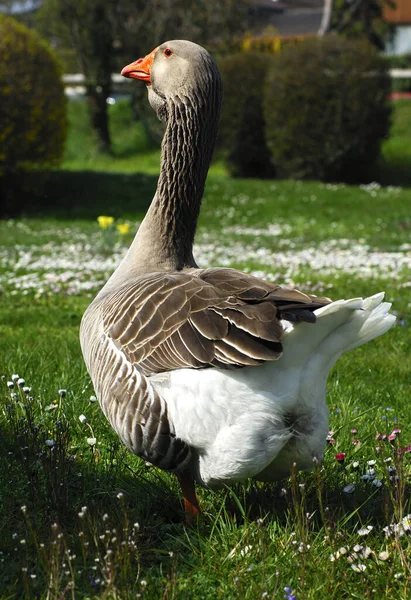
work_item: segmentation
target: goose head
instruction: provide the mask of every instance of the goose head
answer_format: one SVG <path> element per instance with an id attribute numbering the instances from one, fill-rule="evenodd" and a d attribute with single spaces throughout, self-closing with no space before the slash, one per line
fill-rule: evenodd
<path id="1" fill-rule="evenodd" d="M 143 58 L 137 60 L 123 68 L 121 74 L 125 77 L 141 80 L 146 83 L 148 90 L 148 97 L 150 104 L 161 121 L 168 121 L 170 104 L 179 104 L 200 107 L 208 104 L 214 105 L 218 114 L 221 95 L 221 78 L 217 67 L 213 59 L 207 50 L 192 42 L 184 40 L 174 40 L 163 43 Z"/>

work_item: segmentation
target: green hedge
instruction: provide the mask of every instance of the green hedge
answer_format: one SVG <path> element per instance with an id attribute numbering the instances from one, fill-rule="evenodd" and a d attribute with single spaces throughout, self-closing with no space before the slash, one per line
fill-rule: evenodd
<path id="1" fill-rule="evenodd" d="M 385 58 L 390 68 L 396 68 L 411 69 L 411 53 L 406 53 L 408 54 L 386 56 Z"/>
<path id="2" fill-rule="evenodd" d="M 391 83 L 385 60 L 379 56 L 374 48 L 364 42 L 331 35 L 320 38 L 309 39 L 293 47 L 286 48 L 273 59 L 268 78 L 264 98 L 264 105 L 266 124 L 266 140 L 281 176 L 300 179 L 307 178 L 328 181 L 358 182 L 371 180 L 377 176 L 381 142 L 389 133 L 391 108 L 388 98 Z"/>
<path id="3" fill-rule="evenodd" d="M 220 147 L 225 151 L 228 167 L 231 174 L 235 176 L 246 177 L 272 177 L 275 173 L 273 162 L 265 141 L 265 125 L 262 104 L 263 92 L 265 80 L 272 57 L 261 53 L 247 52 L 232 55 L 222 60 L 220 65 L 224 86 L 224 98 L 222 108 L 219 142 Z"/>
<path id="4" fill-rule="evenodd" d="M 48 164 L 56 162 L 62 156 L 66 134 L 66 101 L 59 68 L 50 48 L 36 34 L 14 20 L 0 15 L 0 173 L 5 174 L 27 164 Z"/>

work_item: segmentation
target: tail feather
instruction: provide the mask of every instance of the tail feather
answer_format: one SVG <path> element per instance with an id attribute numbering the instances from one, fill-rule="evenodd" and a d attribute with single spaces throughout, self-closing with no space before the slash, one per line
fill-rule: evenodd
<path id="1" fill-rule="evenodd" d="M 298 397 L 305 406 L 318 404 L 318 399 L 324 398 L 327 378 L 332 367 L 343 353 L 359 346 L 386 332 L 396 321 L 395 316 L 389 313 L 390 303 L 383 302 L 384 294 L 377 294 L 365 299 L 358 298 L 333 302 L 315 311 L 317 319 L 315 324 L 303 322 L 295 324 L 289 322 L 284 332 L 282 357 L 277 361 L 270 361 L 256 368 L 252 367 L 239 370 L 232 376 L 238 379 L 245 379 L 249 386 L 272 393 L 273 389 L 278 397 L 292 401 Z"/>
<path id="2" fill-rule="evenodd" d="M 392 304 L 387 302 L 383 302 L 370 310 L 363 308 L 363 310 L 367 315 L 358 331 L 357 337 L 353 336 L 352 342 L 343 352 L 357 347 L 385 333 L 396 322 L 396 317 L 389 313 Z"/>
<path id="3" fill-rule="evenodd" d="M 374 295 L 364 299 L 362 308 L 365 310 L 371 310 L 381 304 L 383 299 L 384 299 L 385 293 L 381 292 Z"/>
<path id="4" fill-rule="evenodd" d="M 385 333 L 395 322 L 396 317 L 388 312 L 392 304 L 383 301 L 384 293 L 379 293 L 365 299 L 357 298 L 346 300 L 339 300 L 316 310 L 315 313 L 317 320 L 315 325 L 304 323 L 289 327 L 285 333 L 283 342 L 284 348 L 283 365 L 290 360 L 290 364 L 298 362 L 303 363 L 315 355 L 319 355 L 328 360 L 332 359 L 332 365 L 342 353 L 357 347 Z"/>
<path id="5" fill-rule="evenodd" d="M 286 329 L 283 340 L 284 353 L 278 363 L 282 376 L 280 382 L 286 382 L 286 392 L 290 393 L 291 386 L 289 382 L 293 381 L 299 390 L 297 394 L 306 405 L 311 404 L 315 405 L 319 398 L 324 397 L 327 378 L 332 367 L 340 356 L 345 352 L 357 347 L 385 333 L 395 322 L 395 316 L 389 313 L 390 304 L 382 301 L 385 294 L 377 294 L 365 299 L 358 298 L 334 302 L 315 311 L 317 319 L 316 324 L 300 323 L 295 326 L 291 325 Z M 273 370 L 273 377 L 279 375 L 277 371 Z M 288 371 L 289 377 L 285 375 Z M 274 383 L 278 384 L 276 379 Z"/>

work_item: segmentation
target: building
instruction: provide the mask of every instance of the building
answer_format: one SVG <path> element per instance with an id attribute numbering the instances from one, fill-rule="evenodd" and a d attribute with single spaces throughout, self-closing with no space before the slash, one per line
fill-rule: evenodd
<path id="1" fill-rule="evenodd" d="M 250 25 L 253 32 L 257 35 L 262 34 L 267 27 L 271 29 L 275 30 L 276 34 L 282 37 L 312 35 L 317 34 L 320 27 L 323 13 L 324 4 L 324 0 L 250 0 Z"/>
<path id="2" fill-rule="evenodd" d="M 17 1 L 13 0 L 3 1 L 0 0 L 0 14 L 4 14 L 16 18 L 21 22 L 29 27 L 34 27 L 35 13 L 41 4 L 41 0 L 21 0 Z"/>
<path id="3" fill-rule="evenodd" d="M 387 54 L 396 55 L 411 54 L 411 0 L 395 0 L 396 8 L 391 8 L 387 5 L 384 9 L 384 19 L 393 25 L 393 31 L 391 35 L 391 38 L 387 44 L 386 50 Z"/>

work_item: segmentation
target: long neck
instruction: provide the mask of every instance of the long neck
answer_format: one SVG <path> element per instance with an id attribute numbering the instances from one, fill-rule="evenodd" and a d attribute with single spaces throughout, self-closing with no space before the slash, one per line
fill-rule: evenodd
<path id="1" fill-rule="evenodd" d="M 221 88 L 216 86 L 210 98 L 210 93 L 206 98 L 197 92 L 167 101 L 167 125 L 162 144 L 161 167 L 156 193 L 148 211 L 126 256 L 119 268 L 122 274 L 139 274 L 162 271 L 173 271 L 196 266 L 192 251 L 194 238 L 205 182 L 215 143 L 218 128 Z"/>
<path id="2" fill-rule="evenodd" d="M 136 276 L 162 271 L 168 272 L 196 266 L 192 251 L 194 238 L 205 182 L 217 135 L 222 94 L 221 81 L 217 66 L 212 62 L 210 71 L 206 77 L 197 74 L 200 85 L 196 89 L 166 101 L 166 129 L 162 143 L 161 168 L 156 192 L 149 209 L 124 259 L 98 295 L 104 295 L 124 283 L 131 281 Z"/>
<path id="3" fill-rule="evenodd" d="M 207 174 L 213 152 L 218 123 L 218 115 L 214 115 L 213 123 L 209 121 L 202 105 L 197 105 L 185 98 L 184 102 L 174 103 L 169 106 L 167 126 L 162 145 L 161 168 L 156 194 L 133 244 L 134 259 L 140 264 L 147 265 L 158 270 L 179 270 L 187 266 L 195 266 L 192 250 L 194 237 Z"/>

